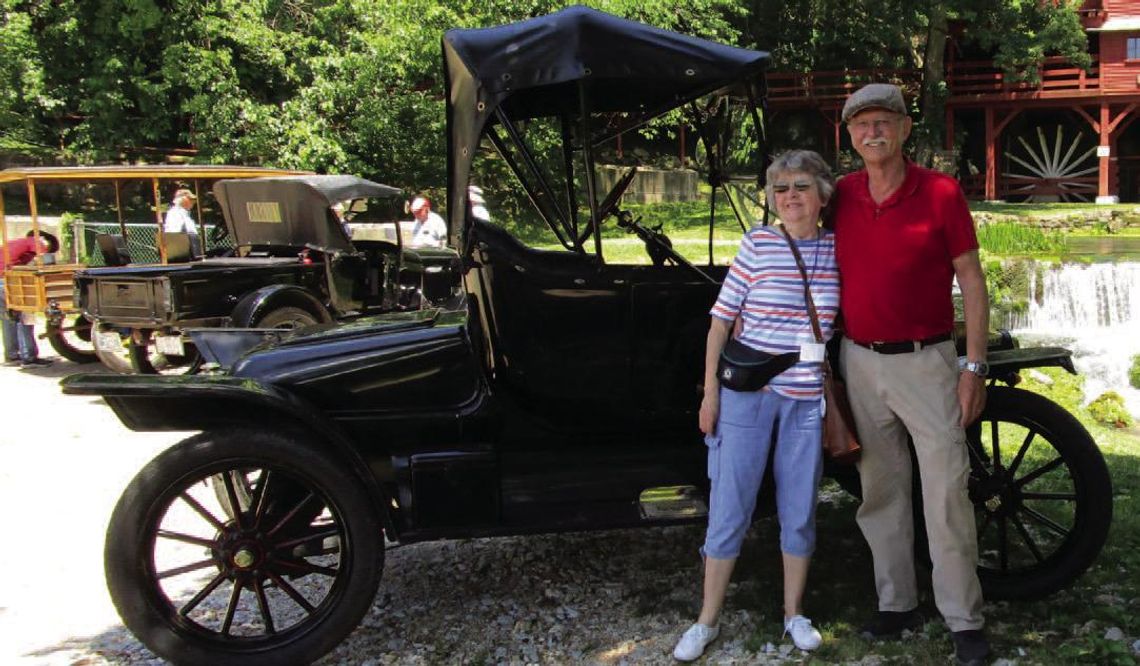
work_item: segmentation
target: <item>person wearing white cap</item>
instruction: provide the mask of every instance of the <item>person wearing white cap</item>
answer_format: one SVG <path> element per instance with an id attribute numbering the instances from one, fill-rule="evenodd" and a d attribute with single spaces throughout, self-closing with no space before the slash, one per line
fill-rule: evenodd
<path id="1" fill-rule="evenodd" d="M 192 255 L 196 257 L 201 256 L 201 244 L 197 224 L 189 212 L 194 207 L 197 196 L 189 189 L 178 189 L 174 194 L 172 203 L 164 218 L 164 232 L 169 233 L 185 232 L 188 236 Z"/>
<path id="2" fill-rule="evenodd" d="M 447 239 L 447 227 L 445 221 L 437 214 L 431 210 L 431 202 L 425 196 L 418 196 L 412 202 L 410 209 L 415 219 L 410 245 L 414 247 L 444 247 Z"/>

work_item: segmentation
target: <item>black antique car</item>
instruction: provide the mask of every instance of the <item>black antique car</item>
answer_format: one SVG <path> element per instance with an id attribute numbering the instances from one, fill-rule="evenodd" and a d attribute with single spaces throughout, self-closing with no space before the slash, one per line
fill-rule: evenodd
<path id="1" fill-rule="evenodd" d="M 385 559 L 385 543 L 702 521 L 706 511 L 706 453 L 696 426 L 707 313 L 727 268 L 712 261 L 699 266 L 617 204 L 628 175 L 602 196 L 594 179 L 594 147 L 680 106 L 695 109 L 694 122 L 717 122 L 716 99 L 739 105 L 755 120 L 763 114 L 765 53 L 718 45 L 577 7 L 499 28 L 449 31 L 443 41 L 447 94 L 450 238 L 464 262 L 465 309 L 393 313 L 288 332 L 245 331 L 246 345 L 217 358 L 221 371 L 196 376 L 72 376 L 62 383 L 67 394 L 101 395 L 130 429 L 202 431 L 159 455 L 130 483 L 114 511 L 106 539 L 107 586 L 126 625 L 156 653 L 177 663 L 285 664 L 316 660 L 352 630 L 374 601 Z M 1104 543 L 1111 514 L 1111 490 L 1105 464 L 1093 440 L 1070 414 L 1038 395 L 1010 387 L 1022 367 L 1056 365 L 1073 370 L 1066 349 L 1018 349 L 1006 335 L 992 343 L 993 383 L 986 412 L 968 431 L 985 591 L 990 598 L 1033 598 L 1055 591 L 1085 571 Z M 492 145 L 515 175 L 563 250 L 528 246 L 502 228 L 477 219 L 467 201 L 470 171 L 480 146 Z M 611 223 L 631 231 L 643 242 L 650 261 L 630 265 L 605 261 L 602 238 Z M 531 151 L 528 135 L 550 117 L 562 144 L 552 158 Z M 194 331 L 204 348 L 239 331 Z M 835 467 L 828 473 L 856 491 L 854 469 Z M 566 169 L 560 181 L 543 169 L 551 162 Z M 706 145 L 714 175 L 718 141 Z"/>
<path id="2" fill-rule="evenodd" d="M 197 370 L 201 357 L 184 331 L 195 327 L 292 328 L 382 312 L 414 310 L 426 306 L 459 306 L 461 295 L 456 251 L 446 248 L 405 248 L 399 225 L 403 203 L 401 190 L 352 176 L 295 175 L 217 181 L 213 189 L 234 248 L 224 255 L 177 263 L 91 268 L 75 272 L 76 304 L 93 325 L 95 350 L 112 369 L 127 370 L 118 359 L 126 336 L 130 364 L 136 372 L 151 373 L 170 366 Z M 347 225 L 336 219 L 331 206 L 347 203 Z"/>

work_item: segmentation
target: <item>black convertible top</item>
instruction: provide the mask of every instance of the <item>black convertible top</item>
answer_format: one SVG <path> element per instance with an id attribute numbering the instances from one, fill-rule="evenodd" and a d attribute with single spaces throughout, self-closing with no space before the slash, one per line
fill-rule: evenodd
<path id="1" fill-rule="evenodd" d="M 448 210 L 450 230 L 462 229 L 470 164 L 486 123 L 500 107 L 512 119 L 557 115 L 579 109 L 578 81 L 588 82 L 588 96 L 592 112 L 625 111 L 653 116 L 763 72 L 768 60 L 768 53 L 729 46 L 660 29 L 577 5 L 545 16 L 497 27 L 449 30 L 442 39 L 447 91 L 449 190 Z"/>
<path id="2" fill-rule="evenodd" d="M 274 246 L 302 248 L 311 246 L 326 250 L 352 251 L 353 247 L 340 224 L 335 221 L 330 208 L 335 203 L 352 199 L 401 197 L 402 193 L 399 189 L 354 176 L 342 175 L 302 175 L 249 179 L 220 180 L 214 184 L 214 194 L 220 205 L 229 231 L 238 246 Z"/>

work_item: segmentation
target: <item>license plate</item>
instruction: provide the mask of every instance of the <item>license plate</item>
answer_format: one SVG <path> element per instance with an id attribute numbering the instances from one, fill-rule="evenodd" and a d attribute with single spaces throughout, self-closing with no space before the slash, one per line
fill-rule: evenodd
<path id="1" fill-rule="evenodd" d="M 121 338 L 117 331 L 97 331 L 94 338 L 94 343 L 97 348 L 102 351 L 115 352 L 121 351 L 123 347 Z"/>
<path id="2" fill-rule="evenodd" d="M 184 348 L 182 340 L 180 336 L 155 335 L 155 348 L 161 353 L 167 355 L 179 356 L 184 355 Z"/>

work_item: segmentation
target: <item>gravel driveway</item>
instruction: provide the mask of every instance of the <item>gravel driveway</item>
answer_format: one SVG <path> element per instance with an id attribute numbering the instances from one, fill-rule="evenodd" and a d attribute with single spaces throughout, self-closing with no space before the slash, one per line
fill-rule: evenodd
<path id="1" fill-rule="evenodd" d="M 699 560 L 696 553 L 704 529 L 694 526 L 528 537 L 465 540 L 397 547 L 389 551 L 380 593 L 360 627 L 321 664 L 546 663 L 671 663 L 671 649 L 678 635 L 691 622 L 699 601 Z M 6 429 L 0 444 L 5 464 L 0 472 L 0 504 L 9 511 L 6 547 L 0 550 L 0 663 L 67 665 L 161 663 L 122 627 L 103 583 L 102 554 L 106 523 L 119 493 L 143 464 L 186 433 L 134 433 L 124 428 L 100 399 L 63 396 L 57 381 L 72 371 L 101 372 L 100 365 L 78 366 L 59 361 L 45 369 L 0 368 Z M 775 591 L 747 590 L 748 581 L 733 586 L 728 608 L 736 597 L 761 599 L 770 612 L 730 610 L 722 621 L 723 634 L 712 656 L 713 663 L 769 663 L 803 659 L 786 644 L 744 644 L 756 621 L 775 626 L 779 601 Z"/>

